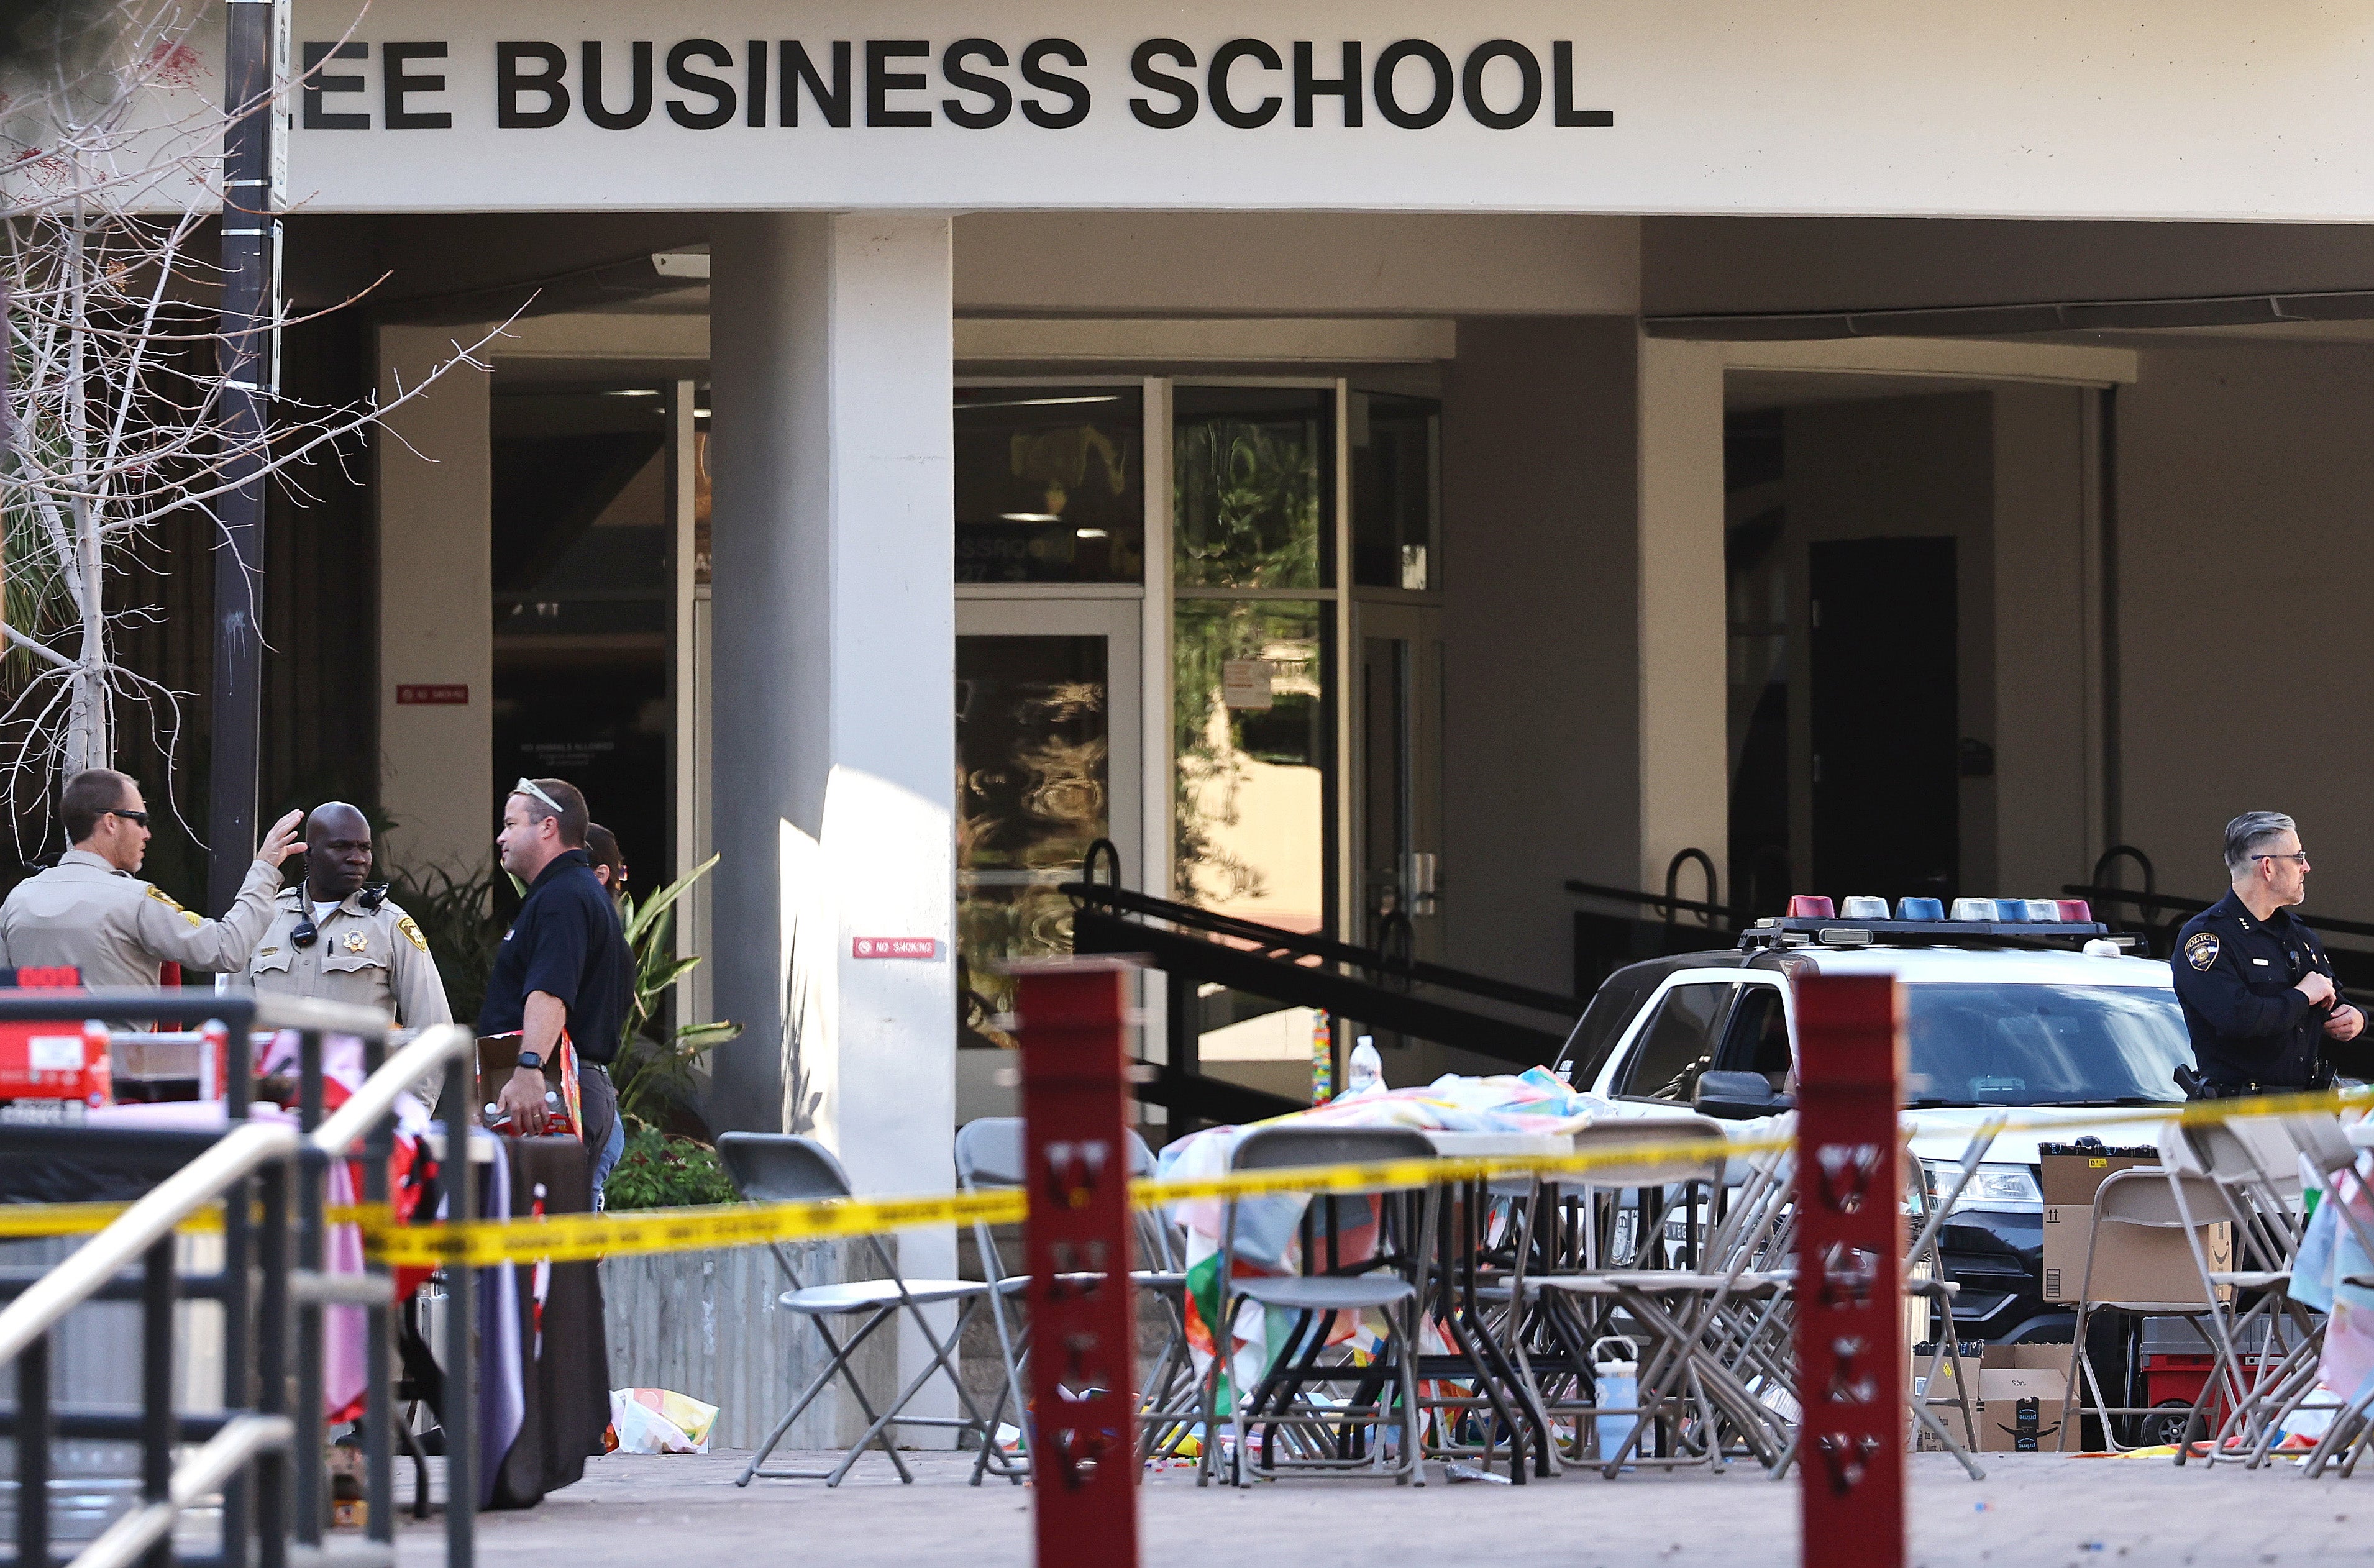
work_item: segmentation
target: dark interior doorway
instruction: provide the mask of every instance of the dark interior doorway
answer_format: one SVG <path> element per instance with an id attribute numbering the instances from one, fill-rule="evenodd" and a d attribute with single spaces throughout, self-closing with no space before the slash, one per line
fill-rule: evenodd
<path id="1" fill-rule="evenodd" d="M 1853 894 L 1950 897 L 1959 890 L 1958 708 L 1957 551 L 1953 538 L 1880 538 L 1815 543 L 1809 548 L 1813 855 L 1816 890 L 1835 897 Z"/>
<path id="2" fill-rule="evenodd" d="M 495 780 L 499 790 L 522 776 L 562 778 L 582 789 L 594 818 L 615 831 L 630 869 L 630 885 L 643 895 L 666 883 L 673 851 L 668 794 L 670 604 L 662 397 L 652 387 L 562 390 L 532 387 L 500 392 L 494 401 L 491 546 L 494 592 Z"/>

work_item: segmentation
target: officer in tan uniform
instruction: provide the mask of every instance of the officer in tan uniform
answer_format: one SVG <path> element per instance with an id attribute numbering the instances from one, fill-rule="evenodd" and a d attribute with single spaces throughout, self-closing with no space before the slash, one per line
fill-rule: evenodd
<path id="1" fill-rule="evenodd" d="M 300 813 L 290 812 L 268 834 L 231 908 L 218 921 L 206 919 L 136 876 L 151 835 L 145 802 L 135 779 L 111 769 L 88 769 L 68 779 L 61 799 L 61 813 L 72 847 L 56 864 L 18 885 L 0 907 L 0 966 L 73 965 L 88 987 L 156 987 L 166 962 L 221 975 L 242 972 L 271 917 L 283 860 L 306 847 L 295 839 Z"/>
<path id="2" fill-rule="evenodd" d="M 317 806 L 307 822 L 307 873 L 302 883 L 279 894 L 274 919 L 247 966 L 247 978 L 256 990 L 316 998 L 386 1010 L 400 1029 L 414 1030 L 452 1022 L 451 1008 L 428 944 L 417 923 L 379 887 L 366 885 L 374 858 L 369 822 L 358 809 L 342 802 Z"/>

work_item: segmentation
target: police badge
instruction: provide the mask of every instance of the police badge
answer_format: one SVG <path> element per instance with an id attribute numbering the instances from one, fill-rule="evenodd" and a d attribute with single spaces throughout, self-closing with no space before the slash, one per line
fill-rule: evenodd
<path id="1" fill-rule="evenodd" d="M 2185 955 L 2196 970 L 2206 971 L 2216 962 L 2220 949 L 2219 939 L 2214 934 L 2204 931 L 2196 933 L 2185 943 Z"/>

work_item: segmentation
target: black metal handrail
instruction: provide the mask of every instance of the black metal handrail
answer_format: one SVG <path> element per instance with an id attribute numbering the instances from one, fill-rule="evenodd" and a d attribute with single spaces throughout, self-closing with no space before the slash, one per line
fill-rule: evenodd
<path id="1" fill-rule="evenodd" d="M 2211 902 L 2180 896 L 2090 884 L 2065 884 L 2063 890 L 2067 896 L 2086 898 L 2090 903 L 2124 903 L 2145 909 L 2147 921 L 2153 910 L 2167 909 L 2188 915 L 2212 907 Z M 2374 938 L 2374 923 L 2344 919 L 2333 917 L 2302 915 L 2296 912 L 2293 918 L 2321 932 Z"/>
<path id="2" fill-rule="evenodd" d="M 223 1133 L 23 1127 L 0 1129 L 0 1153 L 35 1153 L 65 1145 L 162 1178 L 122 1216 L 39 1278 L 10 1278 L 0 1316 L 0 1362 L 17 1362 L 17 1405 L 0 1413 L 18 1451 L 18 1562 L 51 1563 L 47 1493 L 51 1441 L 123 1430 L 141 1444 L 142 1500 L 75 1558 L 80 1568 L 128 1568 L 136 1561 L 171 1562 L 170 1531 L 179 1514 L 218 1490 L 224 1495 L 223 1566 L 285 1568 L 292 1540 L 319 1554 L 328 1501 L 324 1493 L 322 1308 L 335 1304 L 366 1307 L 370 1348 L 365 1410 L 369 1540 L 393 1562 L 393 1408 L 387 1336 L 392 1291 L 383 1265 L 357 1281 L 326 1275 L 326 1184 L 331 1163 L 360 1150 L 366 1161 L 365 1201 L 384 1203 L 395 1094 L 441 1060 L 457 1077 L 472 1036 L 456 1026 L 426 1033 L 389 1063 L 384 1013 L 303 999 L 190 989 L 0 990 L 0 1022 L 81 1021 L 91 1016 L 203 1018 L 243 1047 L 229 1052 Z M 86 1301 L 131 1298 L 142 1303 L 143 1402 L 137 1414 L 53 1408 L 49 1392 L 51 1335 L 61 1317 Z M 225 1307 L 223 1413 L 184 1418 L 172 1405 L 172 1307 L 184 1299 L 219 1299 Z M 296 1030 L 300 1046 L 299 1127 L 253 1119 L 252 1025 Z M 224 1206 L 225 1259 L 221 1274 L 183 1280 L 174 1267 L 173 1231 L 184 1218 L 217 1201 Z M 323 1117 L 323 1040 L 332 1031 L 363 1041 L 367 1080 L 336 1117 Z M 468 1499 L 472 1410 L 450 1412 L 460 1498 Z M 449 1507 L 449 1558 L 468 1562 L 472 1509 Z M 467 1092 L 450 1079 L 451 1116 L 466 1121 Z M 173 1448 L 200 1436 L 205 1445 L 175 1467 Z M 470 1188 L 466 1172 L 452 1185 L 465 1213 Z"/>
<path id="3" fill-rule="evenodd" d="M 1679 912 L 1677 895 L 1678 879 L 1684 866 L 1694 860 L 1702 868 L 1708 901 L 1699 908 L 1707 911 L 1707 924 L 1711 928 L 1714 910 L 1720 907 L 1720 892 L 1717 870 L 1712 858 L 1704 850 L 1692 847 L 1677 851 L 1670 861 L 1665 875 L 1664 906 L 1666 910 L 1665 922 L 1670 928 L 1676 924 Z"/>
<path id="4" fill-rule="evenodd" d="M 1310 934 L 1295 932 L 1095 882 L 1060 883 L 1058 890 L 1080 904 L 1099 903 L 1118 912 L 1161 919 L 1173 925 L 1240 941 L 1264 954 L 1283 954 L 1339 965 L 1369 974 L 1404 978 L 1450 990 L 1570 1018 L 1580 1013 L 1583 1004 L 1576 999 L 1418 960 L 1403 960 L 1389 954 Z"/>
<path id="5" fill-rule="evenodd" d="M 1640 890 L 1592 883 L 1577 879 L 1567 879 L 1561 885 L 1569 893 L 1611 899 L 1667 910 L 1669 921 L 1673 911 L 1685 911 L 1729 919 L 1733 912 L 1727 907 L 1717 904 L 1682 899 L 1673 895 L 1671 891 L 1663 895 L 1648 893 Z"/>

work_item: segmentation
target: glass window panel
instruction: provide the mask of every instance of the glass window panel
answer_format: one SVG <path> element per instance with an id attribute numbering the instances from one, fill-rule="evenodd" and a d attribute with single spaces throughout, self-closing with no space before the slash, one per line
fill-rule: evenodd
<path id="1" fill-rule="evenodd" d="M 1435 587 L 1440 522 L 1439 465 L 1440 405 L 1437 400 L 1386 394 L 1353 393 L 1347 409 L 1353 494 L 1352 526 L 1355 581 L 1357 586 L 1424 591 Z"/>
<path id="2" fill-rule="evenodd" d="M 957 638 L 958 949 L 965 985 L 966 1044 L 1009 1043 L 986 1024 L 986 1014 L 1012 1011 L 1012 981 L 995 968 L 1005 958 L 1069 953 L 1072 909 L 1055 885 L 1076 877 L 1089 843 L 1110 833 L 1110 727 L 1107 638 L 1100 636 L 969 636 Z"/>
<path id="3" fill-rule="evenodd" d="M 1624 1093 L 1636 1096 L 1687 1100 L 1698 1074 L 1710 1057 L 1714 1026 L 1734 987 L 1731 982 L 1683 984 L 1670 989 L 1643 1031 L 1642 1041 L 1636 1048 Z"/>
<path id="4" fill-rule="evenodd" d="M 1139 387 L 980 387 L 957 390 L 955 408 L 956 576 L 958 582 L 1138 582 L 1144 579 L 1143 396 Z"/>
<path id="5" fill-rule="evenodd" d="M 1178 765 L 1175 829 L 1177 897 L 1199 907 L 1299 931 L 1325 930 L 1331 799 L 1333 680 L 1326 655 L 1333 606 L 1312 602 L 1186 600 L 1176 608 L 1174 715 Z"/>
<path id="6" fill-rule="evenodd" d="M 1181 588 L 1212 587 L 1305 589 L 1334 586 L 1334 393 L 1321 389 L 1180 387 L 1174 392 L 1174 550 L 1177 584 Z"/>

